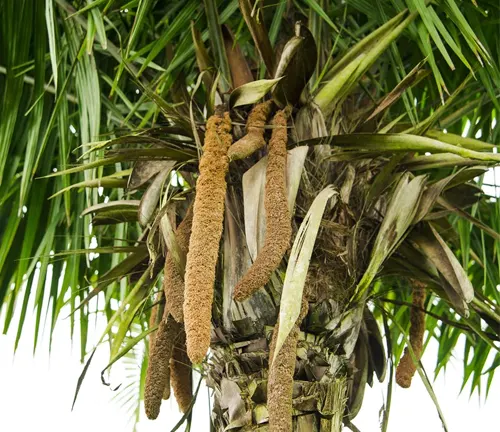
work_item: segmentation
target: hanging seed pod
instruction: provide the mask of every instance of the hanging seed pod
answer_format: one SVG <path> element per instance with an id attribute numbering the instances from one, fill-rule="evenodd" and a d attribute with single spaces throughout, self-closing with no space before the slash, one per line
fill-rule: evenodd
<path id="1" fill-rule="evenodd" d="M 149 328 L 156 327 L 158 314 L 159 304 L 157 303 L 152 306 L 149 323 Z M 149 334 L 149 352 L 151 353 L 154 348 L 156 333 L 156 331 L 155 331 Z M 155 296 L 154 302 L 155 300 L 155 303 L 158 297 L 158 296 Z"/>
<path id="2" fill-rule="evenodd" d="M 163 287 L 165 298 L 165 308 L 173 317 L 176 321 L 180 323 L 184 321 L 183 311 L 184 295 L 184 277 L 176 266 L 170 253 L 168 253 L 165 261 Z M 192 219 L 193 215 L 192 206 L 190 206 L 183 220 L 179 225 L 175 233 L 178 244 L 183 253 L 187 253 L 191 231 Z"/>
<path id="3" fill-rule="evenodd" d="M 413 280 L 413 289 L 412 300 L 413 306 L 410 312 L 410 333 L 409 338 L 411 346 L 417 360 L 420 360 L 423 349 L 423 343 L 425 328 L 425 314 L 424 310 L 425 300 L 425 286 L 419 282 Z M 398 365 L 396 372 L 396 381 L 398 385 L 404 388 L 409 388 L 413 377 L 416 371 L 416 366 L 408 349 L 409 348 L 405 348 L 405 352 Z"/>
<path id="4" fill-rule="evenodd" d="M 244 300 L 268 282 L 272 272 L 276 270 L 289 246 L 292 232 L 286 189 L 287 129 L 287 110 L 282 110 L 277 112 L 272 122 L 273 128 L 272 136 L 269 142 L 268 161 L 266 171 L 265 200 L 264 200 L 266 216 L 266 230 L 264 244 L 253 264 L 234 289 L 234 298 L 239 301 Z"/>
<path id="5" fill-rule="evenodd" d="M 175 341 L 179 334 L 181 327 L 170 314 L 162 319 L 157 330 L 153 348 L 150 352 L 149 362 L 147 372 L 144 396 L 145 409 L 148 419 L 156 419 L 159 415 L 161 403 L 163 396 L 169 396 L 170 390 L 170 370 L 169 365 Z M 168 389 L 167 394 L 165 394 L 167 387 Z"/>
<path id="6" fill-rule="evenodd" d="M 192 401 L 192 365 L 186 350 L 186 336 L 183 329 L 176 342 L 170 362 L 171 380 L 171 384 L 178 406 L 183 413 L 186 413 Z"/>
<path id="7" fill-rule="evenodd" d="M 223 227 L 224 205 L 226 190 L 226 182 L 225 178 L 229 163 L 227 152 L 232 141 L 231 132 L 231 122 L 228 112 L 223 117 L 215 115 L 208 120 L 205 135 L 204 152 L 199 164 L 200 175 L 197 181 L 193 215 L 192 229 L 186 263 L 185 286 L 184 316 L 187 339 L 187 350 L 189 357 L 193 363 L 201 363 L 210 345 L 211 319 L 211 313 L 216 266 L 219 250 L 219 245 Z"/>
<path id="8" fill-rule="evenodd" d="M 235 143 L 229 148 L 228 155 L 230 161 L 247 158 L 265 145 L 264 132 L 265 132 L 264 127 L 271 110 L 272 105 L 272 101 L 268 101 L 259 104 L 254 107 L 250 113 L 247 120 L 246 127 L 247 134 Z"/>
<path id="9" fill-rule="evenodd" d="M 269 368 L 268 391 L 267 403 L 269 415 L 269 430 L 276 432 L 292 432 L 292 403 L 293 379 L 295 368 L 297 343 L 300 329 L 299 328 L 300 324 L 306 315 L 308 310 L 308 303 L 305 296 L 302 301 L 302 305 L 301 312 L 294 328 L 287 337 L 276 357 L 273 362 L 277 336 L 279 329 L 279 322 L 276 323 L 271 343 L 269 359 L 271 363 Z"/>
<path id="10" fill-rule="evenodd" d="M 154 301 L 155 303 L 152 308 L 149 323 L 149 328 L 156 326 L 164 312 L 164 304 L 160 303 L 163 297 L 163 292 L 156 294 Z M 157 330 L 149 334 L 149 352 L 150 358 L 155 346 Z M 163 399 L 165 400 L 169 399 L 170 395 L 170 383 L 167 379 L 164 390 L 163 395 Z"/>

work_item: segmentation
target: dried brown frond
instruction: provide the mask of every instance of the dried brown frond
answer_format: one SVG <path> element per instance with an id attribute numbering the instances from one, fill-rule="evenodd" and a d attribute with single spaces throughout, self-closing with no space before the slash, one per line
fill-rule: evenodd
<path id="1" fill-rule="evenodd" d="M 183 312 L 184 294 L 184 277 L 179 271 L 178 267 L 176 266 L 170 253 L 168 253 L 165 261 L 163 287 L 165 295 L 165 308 L 173 317 L 178 322 L 184 322 Z M 179 247 L 183 253 L 187 253 L 189 245 L 189 240 L 191 233 L 191 228 L 193 215 L 192 206 L 190 206 L 183 220 L 179 225 L 175 233 Z"/>
<path id="2" fill-rule="evenodd" d="M 275 360 L 273 360 L 277 336 L 279 329 L 279 323 L 277 322 L 274 330 L 270 348 L 270 355 L 269 359 L 270 363 L 268 385 L 268 394 L 267 403 L 269 415 L 269 427 L 272 432 L 292 432 L 292 405 L 293 379 L 296 361 L 296 351 L 300 324 L 307 313 L 308 309 L 308 303 L 304 296 L 302 302 L 302 306 L 300 315 L 293 330 L 289 334 L 277 355 Z"/>
<path id="3" fill-rule="evenodd" d="M 177 402 L 180 409 L 183 413 L 186 413 L 192 401 L 192 366 L 186 350 L 186 339 L 185 332 L 182 331 L 175 345 L 170 363 L 171 379 L 171 385 Z"/>
<path id="4" fill-rule="evenodd" d="M 276 270 L 289 246 L 292 232 L 291 222 L 288 207 L 286 188 L 286 167 L 287 151 L 286 147 L 288 138 L 287 131 L 287 114 L 285 110 L 281 110 L 274 116 L 272 137 L 269 143 L 268 162 L 266 172 L 265 199 L 266 229 L 264 244 L 252 266 L 239 282 L 234 290 L 234 298 L 239 301 L 244 300 L 268 282 L 272 272 Z"/>
<path id="5" fill-rule="evenodd" d="M 146 414 L 149 419 L 156 419 L 159 415 L 161 403 L 163 396 L 169 396 L 170 390 L 170 370 L 169 365 L 175 341 L 179 334 L 181 326 L 169 314 L 168 317 L 162 319 L 157 330 L 154 345 L 150 353 L 145 386 L 144 401 Z"/>
<path id="6" fill-rule="evenodd" d="M 420 360 L 423 349 L 423 343 L 425 328 L 425 312 L 423 311 L 425 302 L 425 287 L 421 282 L 413 281 L 413 287 L 412 302 L 414 306 L 410 312 L 410 333 L 409 337 L 411 346 L 417 360 Z M 405 352 L 398 365 L 396 372 L 396 381 L 402 388 L 409 388 L 413 377 L 416 371 L 416 366 L 408 349 L 409 348 L 405 348 Z"/>
<path id="7" fill-rule="evenodd" d="M 272 101 L 266 101 L 255 106 L 250 113 L 247 120 L 246 127 L 247 134 L 237 141 L 229 148 L 228 155 L 230 161 L 235 160 L 243 159 L 250 156 L 256 151 L 265 146 L 264 131 L 265 133 L 264 127 L 271 110 L 272 105 Z"/>
<path id="8" fill-rule="evenodd" d="M 211 317 L 216 264 L 219 251 L 219 244 L 222 232 L 224 212 L 224 203 L 226 191 L 226 175 L 229 163 L 227 152 L 232 141 L 231 130 L 231 122 L 228 112 L 222 117 L 215 115 L 208 120 L 205 137 L 204 152 L 199 164 L 199 177 L 197 181 L 192 228 L 187 257 L 185 280 L 185 288 L 184 315 L 187 340 L 187 349 L 189 357 L 193 363 L 201 363 L 210 345 Z"/>

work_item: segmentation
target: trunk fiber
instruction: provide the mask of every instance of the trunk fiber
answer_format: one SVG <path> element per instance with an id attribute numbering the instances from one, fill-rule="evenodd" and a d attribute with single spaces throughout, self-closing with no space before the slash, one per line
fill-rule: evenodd
<path id="1" fill-rule="evenodd" d="M 268 424 L 267 391 L 270 339 L 272 328 L 268 328 L 267 337 L 240 342 L 229 345 L 219 345 L 212 348 L 212 355 L 209 366 L 207 383 L 214 391 L 214 405 L 212 413 L 212 421 L 216 432 L 229 431 L 271 431 Z M 340 432 L 346 405 L 348 386 L 348 369 L 343 359 L 320 345 L 319 337 L 301 332 L 297 346 L 292 398 L 293 422 L 292 431 L 297 432 Z"/>

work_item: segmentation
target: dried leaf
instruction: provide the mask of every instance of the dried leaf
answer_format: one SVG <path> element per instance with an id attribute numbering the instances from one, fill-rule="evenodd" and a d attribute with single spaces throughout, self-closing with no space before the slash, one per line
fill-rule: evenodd
<path id="1" fill-rule="evenodd" d="M 316 43 L 310 31 L 299 21 L 295 25 L 295 36 L 288 41 L 283 50 L 275 74 L 275 78 L 283 78 L 276 86 L 273 91 L 273 99 L 281 108 L 289 104 L 294 105 L 298 103 L 303 90 L 311 77 L 316 65 L 317 55 Z"/>
<path id="2" fill-rule="evenodd" d="M 303 292 L 310 261 L 321 222 L 328 200 L 337 194 L 334 188 L 330 185 L 320 192 L 311 205 L 300 227 L 293 244 L 285 277 L 281 300 L 279 320 L 279 329 L 276 341 L 276 347 L 274 353 L 273 362 L 283 345 L 287 337 L 295 326 L 301 311 Z"/>
<path id="3" fill-rule="evenodd" d="M 147 161 L 140 161 L 136 162 L 133 169 L 128 181 L 127 189 L 132 190 L 137 189 L 147 182 L 155 175 L 161 171 L 170 167 L 171 168 L 175 165 L 175 161 L 155 160 L 151 160 Z"/>
<path id="4" fill-rule="evenodd" d="M 415 217 L 414 223 L 421 221 L 432 209 L 438 199 L 445 190 L 466 182 L 482 174 L 487 171 L 487 167 L 474 167 L 470 168 L 465 168 L 453 174 L 431 184 L 426 188 L 422 195 L 419 205 L 417 213 Z"/>
<path id="5" fill-rule="evenodd" d="M 287 190 L 287 195 L 290 215 L 294 215 L 294 208 L 297 195 L 308 150 L 306 147 L 299 147 L 288 151 L 287 162 L 286 184 Z"/>
<path id="6" fill-rule="evenodd" d="M 266 79 L 254 81 L 234 89 L 230 96 L 229 103 L 229 108 L 231 109 L 239 106 L 253 104 L 259 101 L 279 82 L 281 78 L 276 79 Z"/>
<path id="7" fill-rule="evenodd" d="M 223 25 L 222 30 L 223 40 L 231 74 L 233 86 L 235 87 L 239 87 L 253 81 L 253 76 L 245 57 L 242 52 L 239 45 L 235 40 L 233 34 L 227 25 Z"/>
<path id="8" fill-rule="evenodd" d="M 414 85 L 427 76 L 430 72 L 421 69 L 427 60 L 425 58 L 415 66 L 398 84 L 390 93 L 385 96 L 372 113 L 367 119 L 366 121 L 370 120 L 378 114 L 389 107 L 401 97 L 408 88 Z"/>
<path id="9" fill-rule="evenodd" d="M 366 271 L 356 288 L 353 296 L 353 300 L 359 300 L 365 294 L 383 262 L 387 259 L 403 239 L 408 229 L 414 220 L 420 199 L 426 180 L 426 176 L 418 176 L 411 180 L 409 178 L 409 173 L 405 173 L 401 177 L 394 190 L 372 250 L 370 262 Z"/>
<path id="10" fill-rule="evenodd" d="M 453 289 L 457 293 L 461 299 L 468 303 L 471 302 L 474 296 L 474 289 L 465 271 L 456 257 L 446 243 L 435 229 L 431 225 L 427 225 L 423 231 L 412 235 L 411 239 L 436 267 Z M 458 307 L 462 308 L 462 304 L 457 304 Z"/>
<path id="11" fill-rule="evenodd" d="M 267 69 L 269 75 L 272 75 L 274 71 L 274 55 L 269 38 L 268 33 L 265 27 L 263 17 L 261 16 L 261 9 L 260 7 L 256 9 L 257 14 L 254 14 L 253 0 L 239 0 L 240 10 L 253 38 L 255 45 L 261 56 Z"/>
<path id="12" fill-rule="evenodd" d="M 167 167 L 158 173 L 144 194 L 140 202 L 138 213 L 138 221 L 144 228 L 148 224 L 157 208 L 164 185 L 171 173 L 172 167 Z"/>
<path id="13" fill-rule="evenodd" d="M 265 215 L 264 204 L 265 182 L 267 163 L 267 157 L 263 157 L 253 166 L 243 174 L 242 182 L 243 190 L 244 212 L 245 231 L 248 249 L 252 260 L 256 259 L 258 252 L 264 243 L 265 231 Z"/>
<path id="14" fill-rule="evenodd" d="M 379 327 L 375 318 L 370 310 L 365 306 L 364 313 L 364 323 L 366 327 L 368 338 L 369 356 L 372 367 L 376 374 L 379 382 L 383 382 L 385 378 L 387 366 L 386 355 L 382 337 Z"/>

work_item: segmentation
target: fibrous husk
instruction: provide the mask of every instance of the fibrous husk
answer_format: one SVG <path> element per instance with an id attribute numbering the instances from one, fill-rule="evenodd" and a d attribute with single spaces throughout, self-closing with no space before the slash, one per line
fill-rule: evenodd
<path id="1" fill-rule="evenodd" d="M 266 172 L 265 201 L 266 223 L 266 231 L 264 244 L 252 266 L 234 289 L 234 298 L 239 301 L 244 300 L 268 282 L 272 273 L 279 265 L 290 243 L 292 229 L 288 207 L 286 187 L 286 164 L 287 152 L 286 147 L 288 138 L 287 131 L 287 110 L 282 110 L 277 112 L 272 122 L 273 128 L 272 136 L 269 143 L 268 162 Z"/>
<path id="2" fill-rule="evenodd" d="M 163 318 L 159 325 L 150 355 L 147 372 L 144 396 L 144 401 L 146 414 L 149 419 L 156 419 L 159 415 L 162 398 L 170 395 L 170 368 L 169 366 L 175 341 L 179 335 L 180 329 L 180 325 L 175 321 L 171 315 Z"/>
<path id="3" fill-rule="evenodd" d="M 423 349 L 423 341 L 425 329 L 425 314 L 424 310 L 425 298 L 425 287 L 419 282 L 413 281 L 413 295 L 412 300 L 413 306 L 410 312 L 410 344 L 417 361 L 419 361 L 421 357 Z M 396 381 L 402 388 L 409 388 L 413 377 L 416 371 L 416 367 L 408 348 L 405 348 L 404 354 L 400 361 L 396 371 Z"/>
<path id="4" fill-rule="evenodd" d="M 229 160 L 237 160 L 246 158 L 265 145 L 264 132 L 265 132 L 264 127 L 271 110 L 272 105 L 272 101 L 266 101 L 255 106 L 250 113 L 247 120 L 246 127 L 247 133 L 230 147 L 228 153 Z"/>
<path id="5" fill-rule="evenodd" d="M 223 228 L 224 204 L 226 189 L 226 175 L 229 163 L 227 152 L 232 141 L 231 130 L 231 122 L 228 112 L 222 116 L 214 115 L 208 120 L 205 137 L 204 152 L 199 164 L 199 177 L 197 181 L 192 228 L 186 264 L 184 314 L 187 343 L 187 350 L 189 357 L 193 363 L 201 363 L 209 347 L 211 327 L 211 313 L 213 298 L 215 271 L 219 250 L 219 244 Z"/>
<path id="6" fill-rule="evenodd" d="M 166 310 L 170 313 L 177 322 L 184 322 L 183 310 L 184 296 L 184 277 L 180 272 L 178 266 L 175 265 L 173 258 L 169 252 L 165 261 L 163 287 L 166 302 L 165 306 Z M 179 225 L 175 233 L 178 245 L 183 253 L 187 253 L 189 245 L 189 240 L 191 233 L 191 229 L 193 214 L 192 206 L 190 206 L 183 220 Z"/>
<path id="7" fill-rule="evenodd" d="M 184 330 L 183 328 L 175 344 L 170 362 L 171 384 L 176 400 L 181 411 L 185 414 L 188 410 L 192 400 L 192 366 L 186 350 L 186 338 Z"/>

